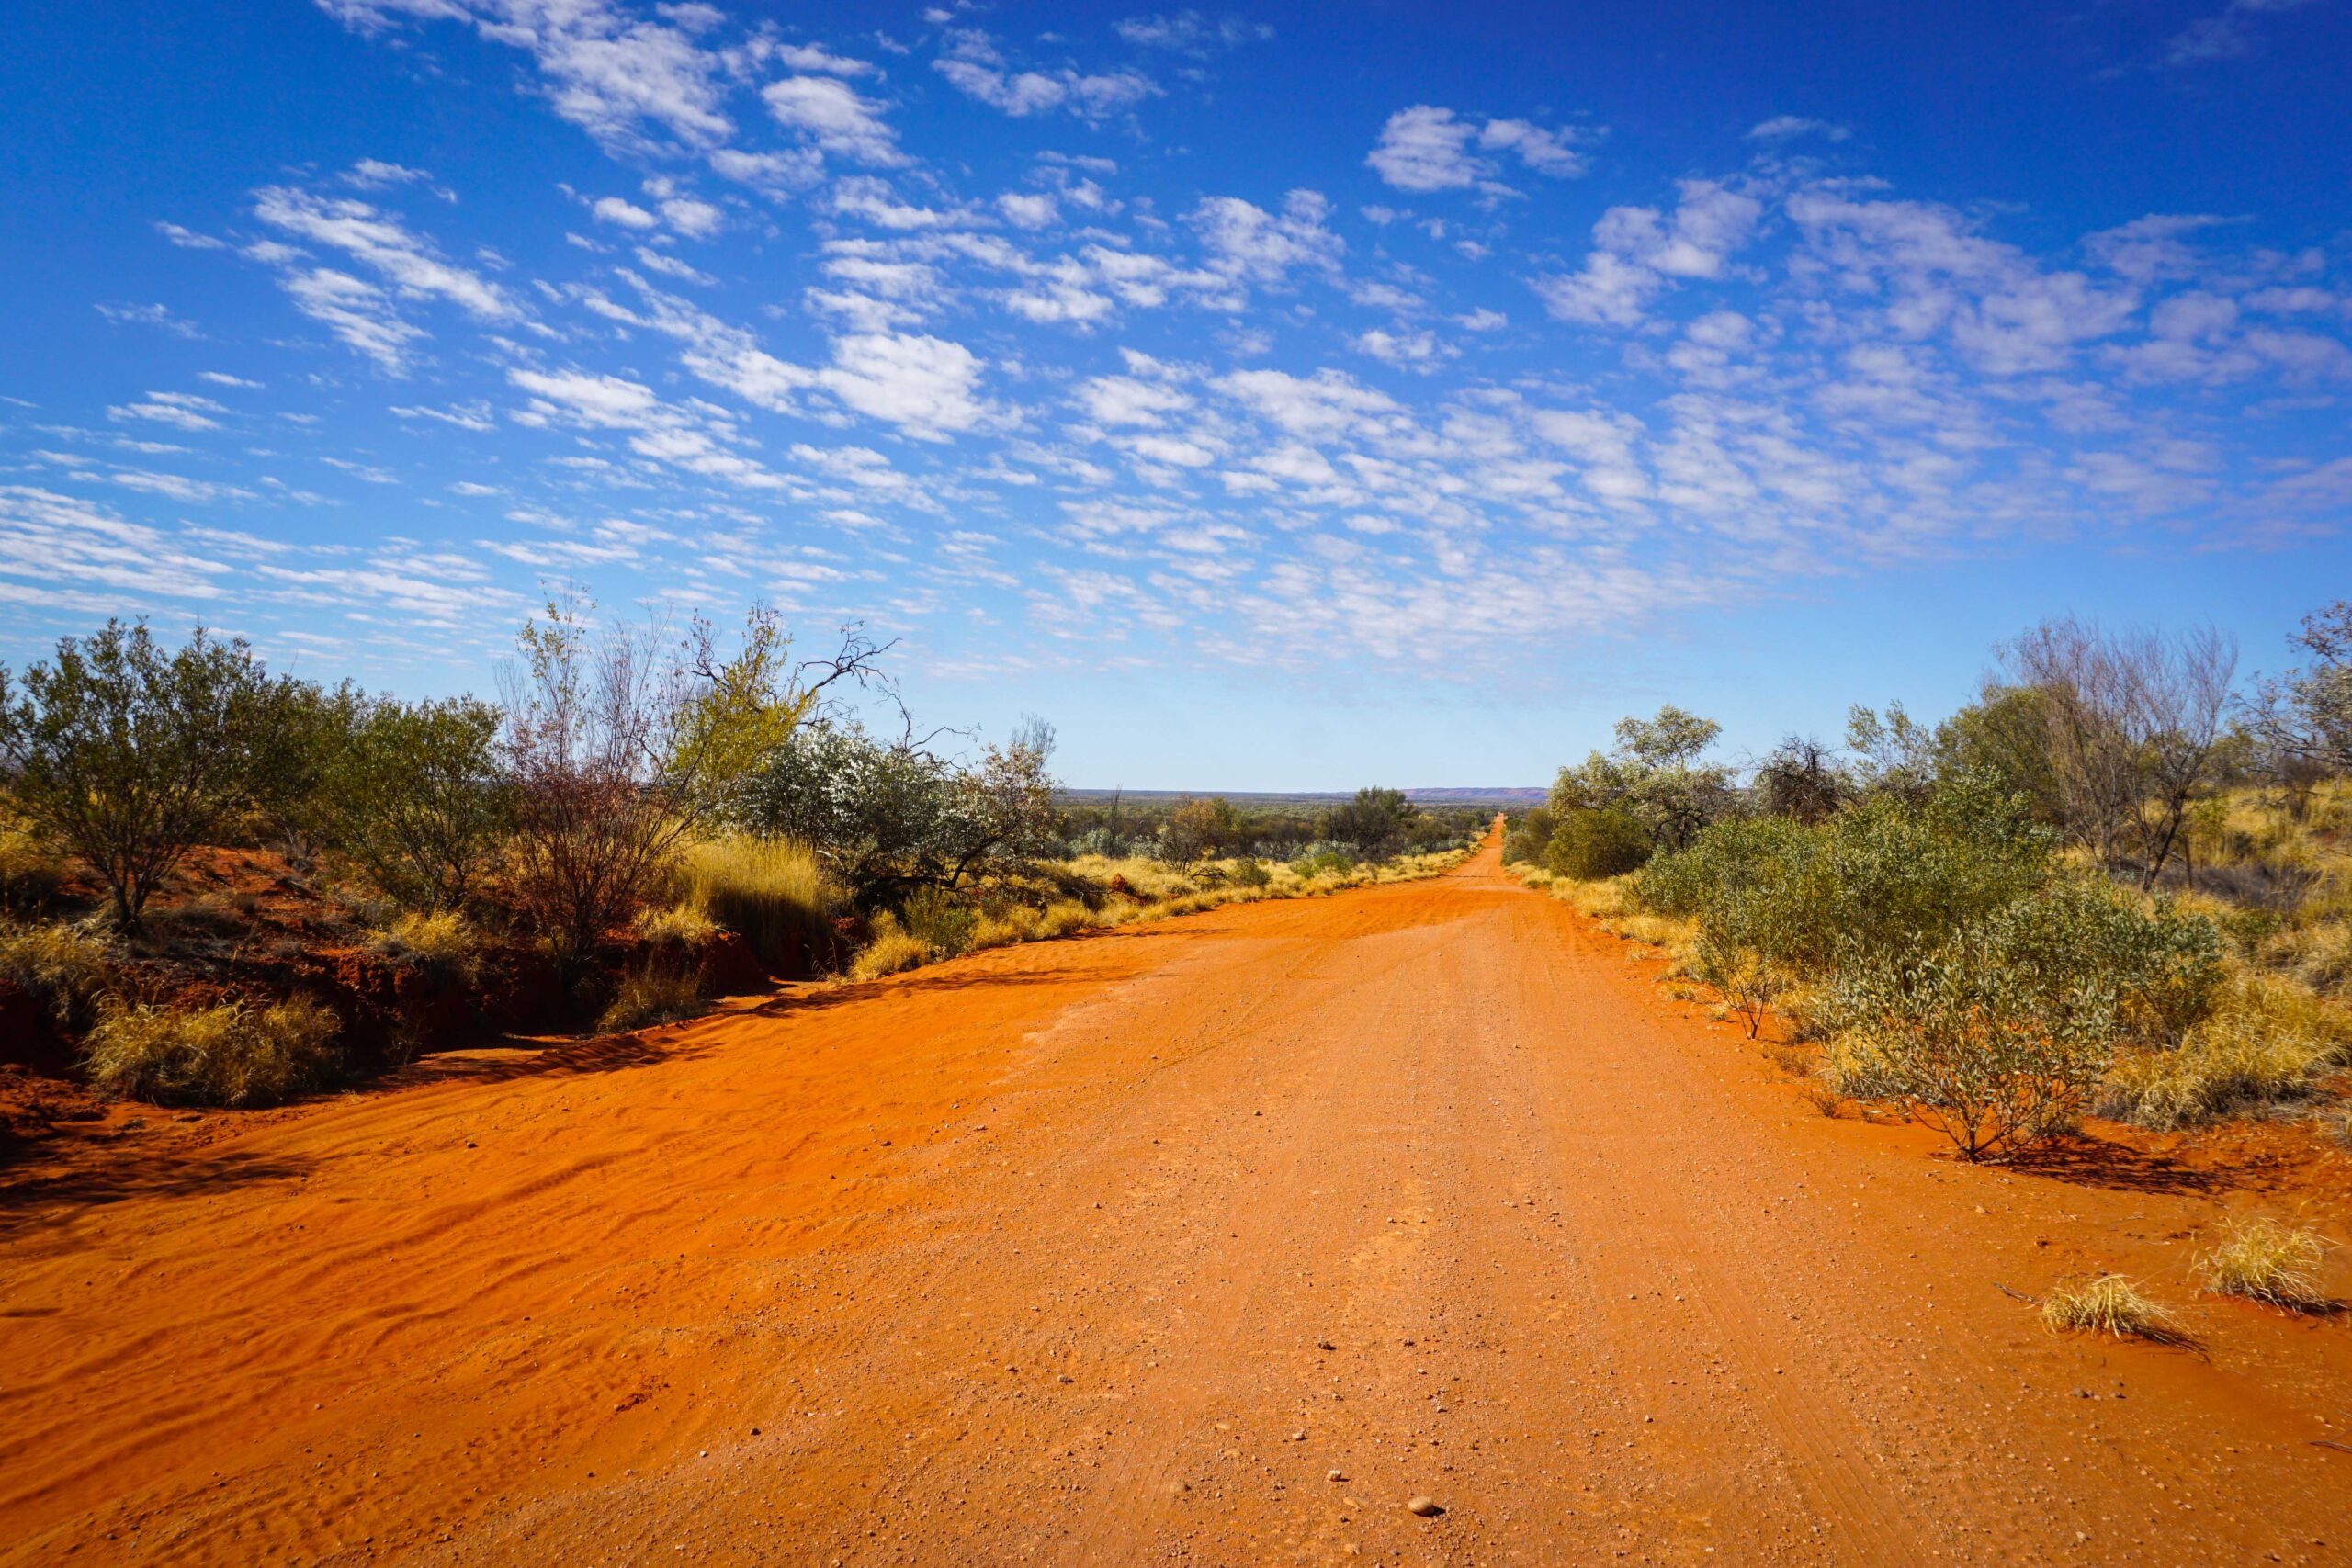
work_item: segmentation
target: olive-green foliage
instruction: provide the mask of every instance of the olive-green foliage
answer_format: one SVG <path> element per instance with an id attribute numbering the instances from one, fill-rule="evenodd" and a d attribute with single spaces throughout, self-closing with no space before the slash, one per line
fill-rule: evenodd
<path id="1" fill-rule="evenodd" d="M 1501 848 L 1501 858 L 1506 864 L 1542 863 L 1557 824 L 1557 817 L 1547 806 L 1526 810 L 1510 822 L 1505 833 Z"/>
<path id="2" fill-rule="evenodd" d="M 84 862 L 106 885 L 118 925 L 134 931 L 150 897 L 191 847 L 210 838 L 255 798 L 257 768 L 272 705 L 268 681 L 244 642 L 214 640 L 200 626 L 186 647 L 168 650 L 156 643 L 142 622 L 129 627 L 112 619 L 96 635 L 60 638 L 53 661 L 34 663 L 13 683 L 0 666 L 0 758 L 17 810 L 42 834 Z"/>
<path id="3" fill-rule="evenodd" d="M 925 944 L 937 957 L 951 957 L 965 952 L 970 945 L 978 917 L 968 906 L 945 888 L 928 886 L 917 889 L 906 898 L 899 915 L 906 931 Z"/>
<path id="4" fill-rule="evenodd" d="M 2034 911 L 2020 904 L 1922 956 L 1883 954 L 1846 964 L 1838 971 L 1830 1009 L 1841 1035 L 1845 1084 L 1849 1090 L 1899 1100 L 1916 1118 L 1943 1133 L 1968 1160 L 2022 1145 L 2074 1126 L 2111 1056 L 2116 1003 L 2112 987 L 2096 972 L 2032 940 Z"/>
<path id="5" fill-rule="evenodd" d="M 1865 956 L 1927 952 L 2049 880 L 2055 863 L 2050 836 L 2024 818 L 2016 802 L 1982 775 L 1962 775 L 1917 807 L 1892 795 L 1876 795 L 1811 829 L 1786 818 L 1729 819 L 1709 828 L 1689 849 L 1654 861 L 1644 870 L 1633 893 L 1637 907 L 1653 913 L 1737 926 L 1744 941 L 1771 960 L 1803 975 L 1826 972 L 1849 953 Z"/>
<path id="6" fill-rule="evenodd" d="M 1350 846 L 1365 860 L 1385 860 L 1402 851 L 1419 812 L 1399 790 L 1370 786 L 1357 791 L 1353 799 L 1331 811 L 1328 830 L 1329 840 Z"/>
<path id="7" fill-rule="evenodd" d="M 509 798 L 494 750 L 502 716 L 496 705 L 468 697 L 407 704 L 389 699 L 356 703 L 345 735 L 321 771 L 317 791 L 322 836 L 359 865 L 383 892 L 408 908 L 426 911 L 461 909 L 479 891 L 482 878 L 494 863 L 511 818 Z"/>
<path id="8" fill-rule="evenodd" d="M 807 964 L 812 970 L 833 963 L 836 935 L 831 918 L 848 900 L 829 880 L 815 852 L 794 840 L 730 833 L 686 847 L 684 875 L 689 898 L 716 922 L 744 936 L 765 961 L 779 967 Z"/>
<path id="9" fill-rule="evenodd" d="M 624 977 L 597 1021 L 600 1033 L 620 1033 L 691 1017 L 703 1010 L 704 1004 L 699 974 L 694 964 L 662 957 Z"/>
<path id="10" fill-rule="evenodd" d="M 1650 859 L 1653 846 L 1649 833 L 1626 811 L 1611 808 L 1597 810 L 1574 810 L 1562 814 L 1544 854 L 1544 865 L 1556 874 L 1585 880 L 1606 878 L 1638 869 Z"/>
<path id="11" fill-rule="evenodd" d="M 1584 763 L 1559 771 L 1548 804 L 1561 816 L 1578 810 L 1619 809 L 1639 823 L 1659 851 L 1686 848 L 1706 826 L 1726 816 L 1732 807 L 1731 771 L 1723 765 L 1703 763 L 1699 759 L 1720 733 L 1720 725 L 1668 704 L 1652 719 L 1622 718 L 1615 727 L 1616 745 L 1610 753 L 1592 752 Z"/>

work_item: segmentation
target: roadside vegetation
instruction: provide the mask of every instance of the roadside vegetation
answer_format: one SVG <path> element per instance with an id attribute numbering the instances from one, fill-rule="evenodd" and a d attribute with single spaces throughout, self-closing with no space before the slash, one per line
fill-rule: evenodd
<path id="1" fill-rule="evenodd" d="M 2235 647 L 2215 633 L 2112 632 L 2070 620 L 2043 624 L 2007 646 L 1976 701 L 1932 727 L 1894 707 L 1852 709 L 1842 747 L 1796 736 L 1745 769 L 1712 758 L 1719 727 L 1673 706 L 1618 725 L 1615 747 L 1562 770 L 1547 806 L 1515 818 L 1504 840 L 1506 863 L 1619 933 L 1668 953 L 1665 982 L 1687 996 L 1704 986 L 1753 1038 L 1776 1016 L 1787 1038 L 1773 1048 L 1826 1111 L 1874 1103 L 1938 1130 L 1969 1160 L 2009 1156 L 2071 1134 L 2090 1115 L 2163 1132 L 2245 1115 L 2303 1119 L 2331 1137 L 2347 1123 L 2345 1073 L 2352 1065 L 2352 603 L 2307 619 L 2290 673 L 2240 683 Z"/>
<path id="2" fill-rule="evenodd" d="M 497 1031 L 625 1031 L 694 1015 L 711 995 L 786 978 L 881 976 L 959 954 L 1218 907 L 1431 874 L 1463 858 L 1485 825 L 1477 810 L 1422 811 L 1396 791 L 1369 789 L 1336 805 L 1258 813 L 1213 796 L 1139 808 L 1073 803 L 1052 774 L 1053 730 L 1034 720 L 999 745 L 955 733 L 875 735 L 856 711 L 898 705 L 878 649 L 852 631 L 824 658 L 798 660 L 779 620 L 757 609 L 730 637 L 706 624 L 615 626 L 583 604 L 557 601 L 524 626 L 496 697 L 412 701 L 272 673 L 244 643 L 199 631 L 177 647 L 116 621 L 0 682 L 0 1144 L 40 1127 L 55 1098 L 41 1084 L 169 1105 L 257 1107 L 352 1082 L 437 1047 Z"/>

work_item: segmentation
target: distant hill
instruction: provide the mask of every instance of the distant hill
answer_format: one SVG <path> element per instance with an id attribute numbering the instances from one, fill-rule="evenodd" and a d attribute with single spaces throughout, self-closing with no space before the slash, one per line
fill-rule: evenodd
<path id="1" fill-rule="evenodd" d="M 1347 801 L 1353 791 L 1320 792 L 1175 791 L 1136 789 L 1069 788 L 1058 792 L 1059 798 L 1082 805 L 1108 802 L 1115 793 L 1135 806 L 1170 803 L 1188 795 L 1221 795 L 1238 807 L 1327 806 Z M 1507 786 L 1407 788 L 1401 792 L 1413 803 L 1431 807 L 1492 807 L 1503 809 L 1521 809 L 1544 803 L 1549 792 L 1541 786 Z"/>

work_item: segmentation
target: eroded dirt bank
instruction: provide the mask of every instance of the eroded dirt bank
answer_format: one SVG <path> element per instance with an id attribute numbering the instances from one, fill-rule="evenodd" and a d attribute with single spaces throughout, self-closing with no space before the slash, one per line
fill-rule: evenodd
<path id="1" fill-rule="evenodd" d="M 252 1122 L 8 1193 L 0 1213 L 0 1562 L 2320 1562 L 2352 1559 L 2352 1326 L 2191 1296 L 2188 1255 L 2220 1215 L 2280 1201 L 2149 1165 L 2063 1178 L 1955 1166 L 1914 1131 L 1819 1119 L 1730 1028 L 1668 1004 L 1566 909 L 1503 881 L 1492 848 L 1449 877 L 996 952 L 870 987 L 799 993 L 628 1044 L 439 1058 L 431 1082 Z M 2204 1353 L 2045 1336 L 2017 1292 L 2095 1266 L 2137 1273 L 2204 1337 Z"/>

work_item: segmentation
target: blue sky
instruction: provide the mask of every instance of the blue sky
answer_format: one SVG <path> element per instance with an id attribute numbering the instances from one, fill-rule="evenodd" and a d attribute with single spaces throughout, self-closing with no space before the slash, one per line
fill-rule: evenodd
<path id="1" fill-rule="evenodd" d="M 1996 641 L 2047 613 L 2223 625 L 2267 668 L 2299 615 L 2346 592 L 2352 482 L 2352 4 L 2258 0 L 1949 8 L 1689 5 L 1261 6 L 1216 12 L 1032 6 L 791 7 L 587 0 L 343 0 L 109 9 L 33 0 L 0 73 L 0 657 L 16 663 L 111 613 L 244 634 L 278 664 L 411 694 L 489 688 L 517 621 L 562 580 L 619 614 L 778 604 L 813 651 L 849 620 L 882 635 L 922 715 L 1001 735 L 1024 711 L 1056 721 L 1073 783 L 1230 789 L 1534 783 L 1663 699 L 1719 716 L 1735 754 L 1894 696 L 1931 714 L 1966 699 Z"/>

